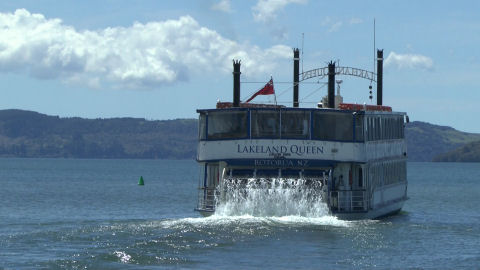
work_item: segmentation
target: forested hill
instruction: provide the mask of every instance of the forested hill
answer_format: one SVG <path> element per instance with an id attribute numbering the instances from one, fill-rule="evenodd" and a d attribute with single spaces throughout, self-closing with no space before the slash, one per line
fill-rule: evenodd
<path id="1" fill-rule="evenodd" d="M 433 161 L 442 162 L 480 162 L 480 140 L 462 146 L 446 153 L 440 154 L 434 157 Z"/>
<path id="2" fill-rule="evenodd" d="M 60 118 L 56 116 L 49 116 L 35 112 L 18 110 L 0 110 L 0 157 L 54 157 L 77 158 L 130 158 L 193 159 L 196 155 L 197 119 L 183 119 L 160 121 L 152 121 L 136 118 L 87 119 L 77 118 Z"/>
<path id="3" fill-rule="evenodd" d="M 154 121 L 137 118 L 122 118 L 100 119 L 62 118 L 55 116 L 49 116 L 35 112 L 18 110 L 0 110 L 0 157 L 50 157 L 79 158 L 123 158 L 194 159 L 196 155 L 197 143 L 197 119 L 183 119 L 159 121 Z M 480 161 L 474 158 L 480 156 L 479 143 L 473 143 L 480 140 L 480 134 L 476 134 L 461 132 L 449 127 L 434 125 L 422 122 L 412 122 L 406 125 L 406 133 L 409 161 L 430 161 L 434 159 L 438 161 Z"/>
<path id="4" fill-rule="evenodd" d="M 408 155 L 409 161 L 432 161 L 435 157 L 476 141 L 480 141 L 480 134 L 462 132 L 446 126 L 441 126 L 417 121 L 406 124 L 406 136 L 408 151 Z"/>

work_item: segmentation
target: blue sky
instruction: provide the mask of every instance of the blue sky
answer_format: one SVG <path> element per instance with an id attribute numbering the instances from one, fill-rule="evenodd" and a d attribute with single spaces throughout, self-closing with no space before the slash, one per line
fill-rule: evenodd
<path id="1" fill-rule="evenodd" d="M 19 0 L 0 2 L 0 109 L 24 109 L 64 117 L 77 116 L 90 118 L 135 117 L 154 119 L 196 118 L 196 108 L 213 108 L 217 100 L 228 101 L 232 99 L 232 59 L 242 59 L 242 101 L 273 76 L 278 101 L 292 104 L 292 47 L 302 47 L 302 32 L 304 36 L 302 63 L 304 71 L 325 66 L 328 61 L 334 60 L 343 65 L 373 70 L 373 20 L 376 19 L 376 47 L 384 49 L 385 65 L 384 90 L 384 104 L 392 106 L 394 110 L 408 112 L 410 119 L 451 126 L 463 131 L 480 133 L 480 122 L 477 118 L 480 96 L 480 1 L 318 1 L 306 0 L 269 0 L 233 1 L 221 0 L 185 1 L 118 1 L 56 1 Z M 369 80 L 337 76 L 343 80 L 342 93 L 346 102 L 369 103 L 368 94 Z M 313 106 L 326 94 L 325 79 L 308 80 L 300 86 L 301 107 Z M 259 102 L 272 102 L 272 96 L 259 96 L 255 100 Z"/>

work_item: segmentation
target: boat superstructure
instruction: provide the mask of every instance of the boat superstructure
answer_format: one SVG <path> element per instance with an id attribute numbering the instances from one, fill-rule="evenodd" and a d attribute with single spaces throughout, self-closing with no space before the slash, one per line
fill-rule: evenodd
<path id="1" fill-rule="evenodd" d="M 323 72 L 328 76 L 328 95 L 322 104 L 315 108 L 300 108 L 298 100 L 298 84 L 300 76 L 304 79 L 312 75 L 313 71 L 298 73 L 298 49 L 294 49 L 294 96 L 293 107 L 270 105 L 240 103 L 240 61 L 234 61 L 234 102 L 217 103 L 216 109 L 199 109 L 199 137 L 197 161 L 200 165 L 199 195 L 196 210 L 205 215 L 213 214 L 218 206 L 230 199 L 231 188 L 240 189 L 248 187 L 269 189 L 273 187 L 294 188 L 308 193 L 310 197 L 317 196 L 316 200 L 321 200 L 330 213 L 343 219 L 375 218 L 400 211 L 407 196 L 406 160 L 407 156 L 404 127 L 407 118 L 405 113 L 392 111 L 391 107 L 382 105 L 382 81 L 383 51 L 377 51 L 378 74 L 364 72 L 362 76 L 371 77 L 377 82 L 377 105 L 353 104 L 342 103 L 341 97 L 334 94 L 335 74 L 351 73 L 355 69 L 336 68 L 332 61 L 327 68 L 317 69 L 316 74 Z M 293 211 L 285 214 L 303 214 Z M 311 193 L 307 190 L 316 190 Z M 361 74 L 349 74 L 357 76 Z"/>

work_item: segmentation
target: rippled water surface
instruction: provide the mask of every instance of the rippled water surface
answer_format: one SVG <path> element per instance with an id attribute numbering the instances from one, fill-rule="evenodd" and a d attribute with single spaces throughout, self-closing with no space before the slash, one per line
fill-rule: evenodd
<path id="1" fill-rule="evenodd" d="M 195 161 L 129 160 L 4 159 L 0 159 L 0 269 L 275 269 L 477 269 L 480 264 L 480 198 L 480 164 L 408 163 L 409 199 L 399 215 L 376 221 L 343 221 L 318 211 L 312 216 L 265 216 L 235 215 L 225 210 L 222 215 L 203 218 L 193 211 L 195 205 L 198 169 Z M 141 175 L 145 180 L 145 186 L 136 185 Z"/>

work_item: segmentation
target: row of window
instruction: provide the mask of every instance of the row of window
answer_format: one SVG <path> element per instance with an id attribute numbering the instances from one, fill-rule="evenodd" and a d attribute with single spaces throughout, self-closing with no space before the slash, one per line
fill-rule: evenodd
<path id="1" fill-rule="evenodd" d="M 404 138 L 404 127 L 403 116 L 392 115 L 387 117 L 380 117 L 366 116 L 366 137 L 367 141 L 386 140 L 395 139 L 399 139 Z"/>
<path id="2" fill-rule="evenodd" d="M 369 175 L 369 180 L 374 186 L 379 187 L 386 185 L 389 185 L 397 183 L 406 181 L 406 161 L 402 160 L 395 161 L 391 161 L 380 163 L 375 164 L 369 167 L 368 171 Z"/>
<path id="3" fill-rule="evenodd" d="M 234 139 L 249 138 L 268 138 L 277 139 L 281 138 L 294 139 L 308 139 L 342 141 L 364 141 L 366 133 L 368 141 L 374 140 L 395 139 L 403 138 L 403 116 L 387 116 L 379 117 L 367 116 L 367 126 L 364 133 L 364 122 L 365 115 L 340 112 L 318 111 L 298 110 L 237 110 L 233 111 L 217 111 L 200 114 L 199 133 L 200 140 Z M 384 132 L 383 129 L 393 129 Z"/>

